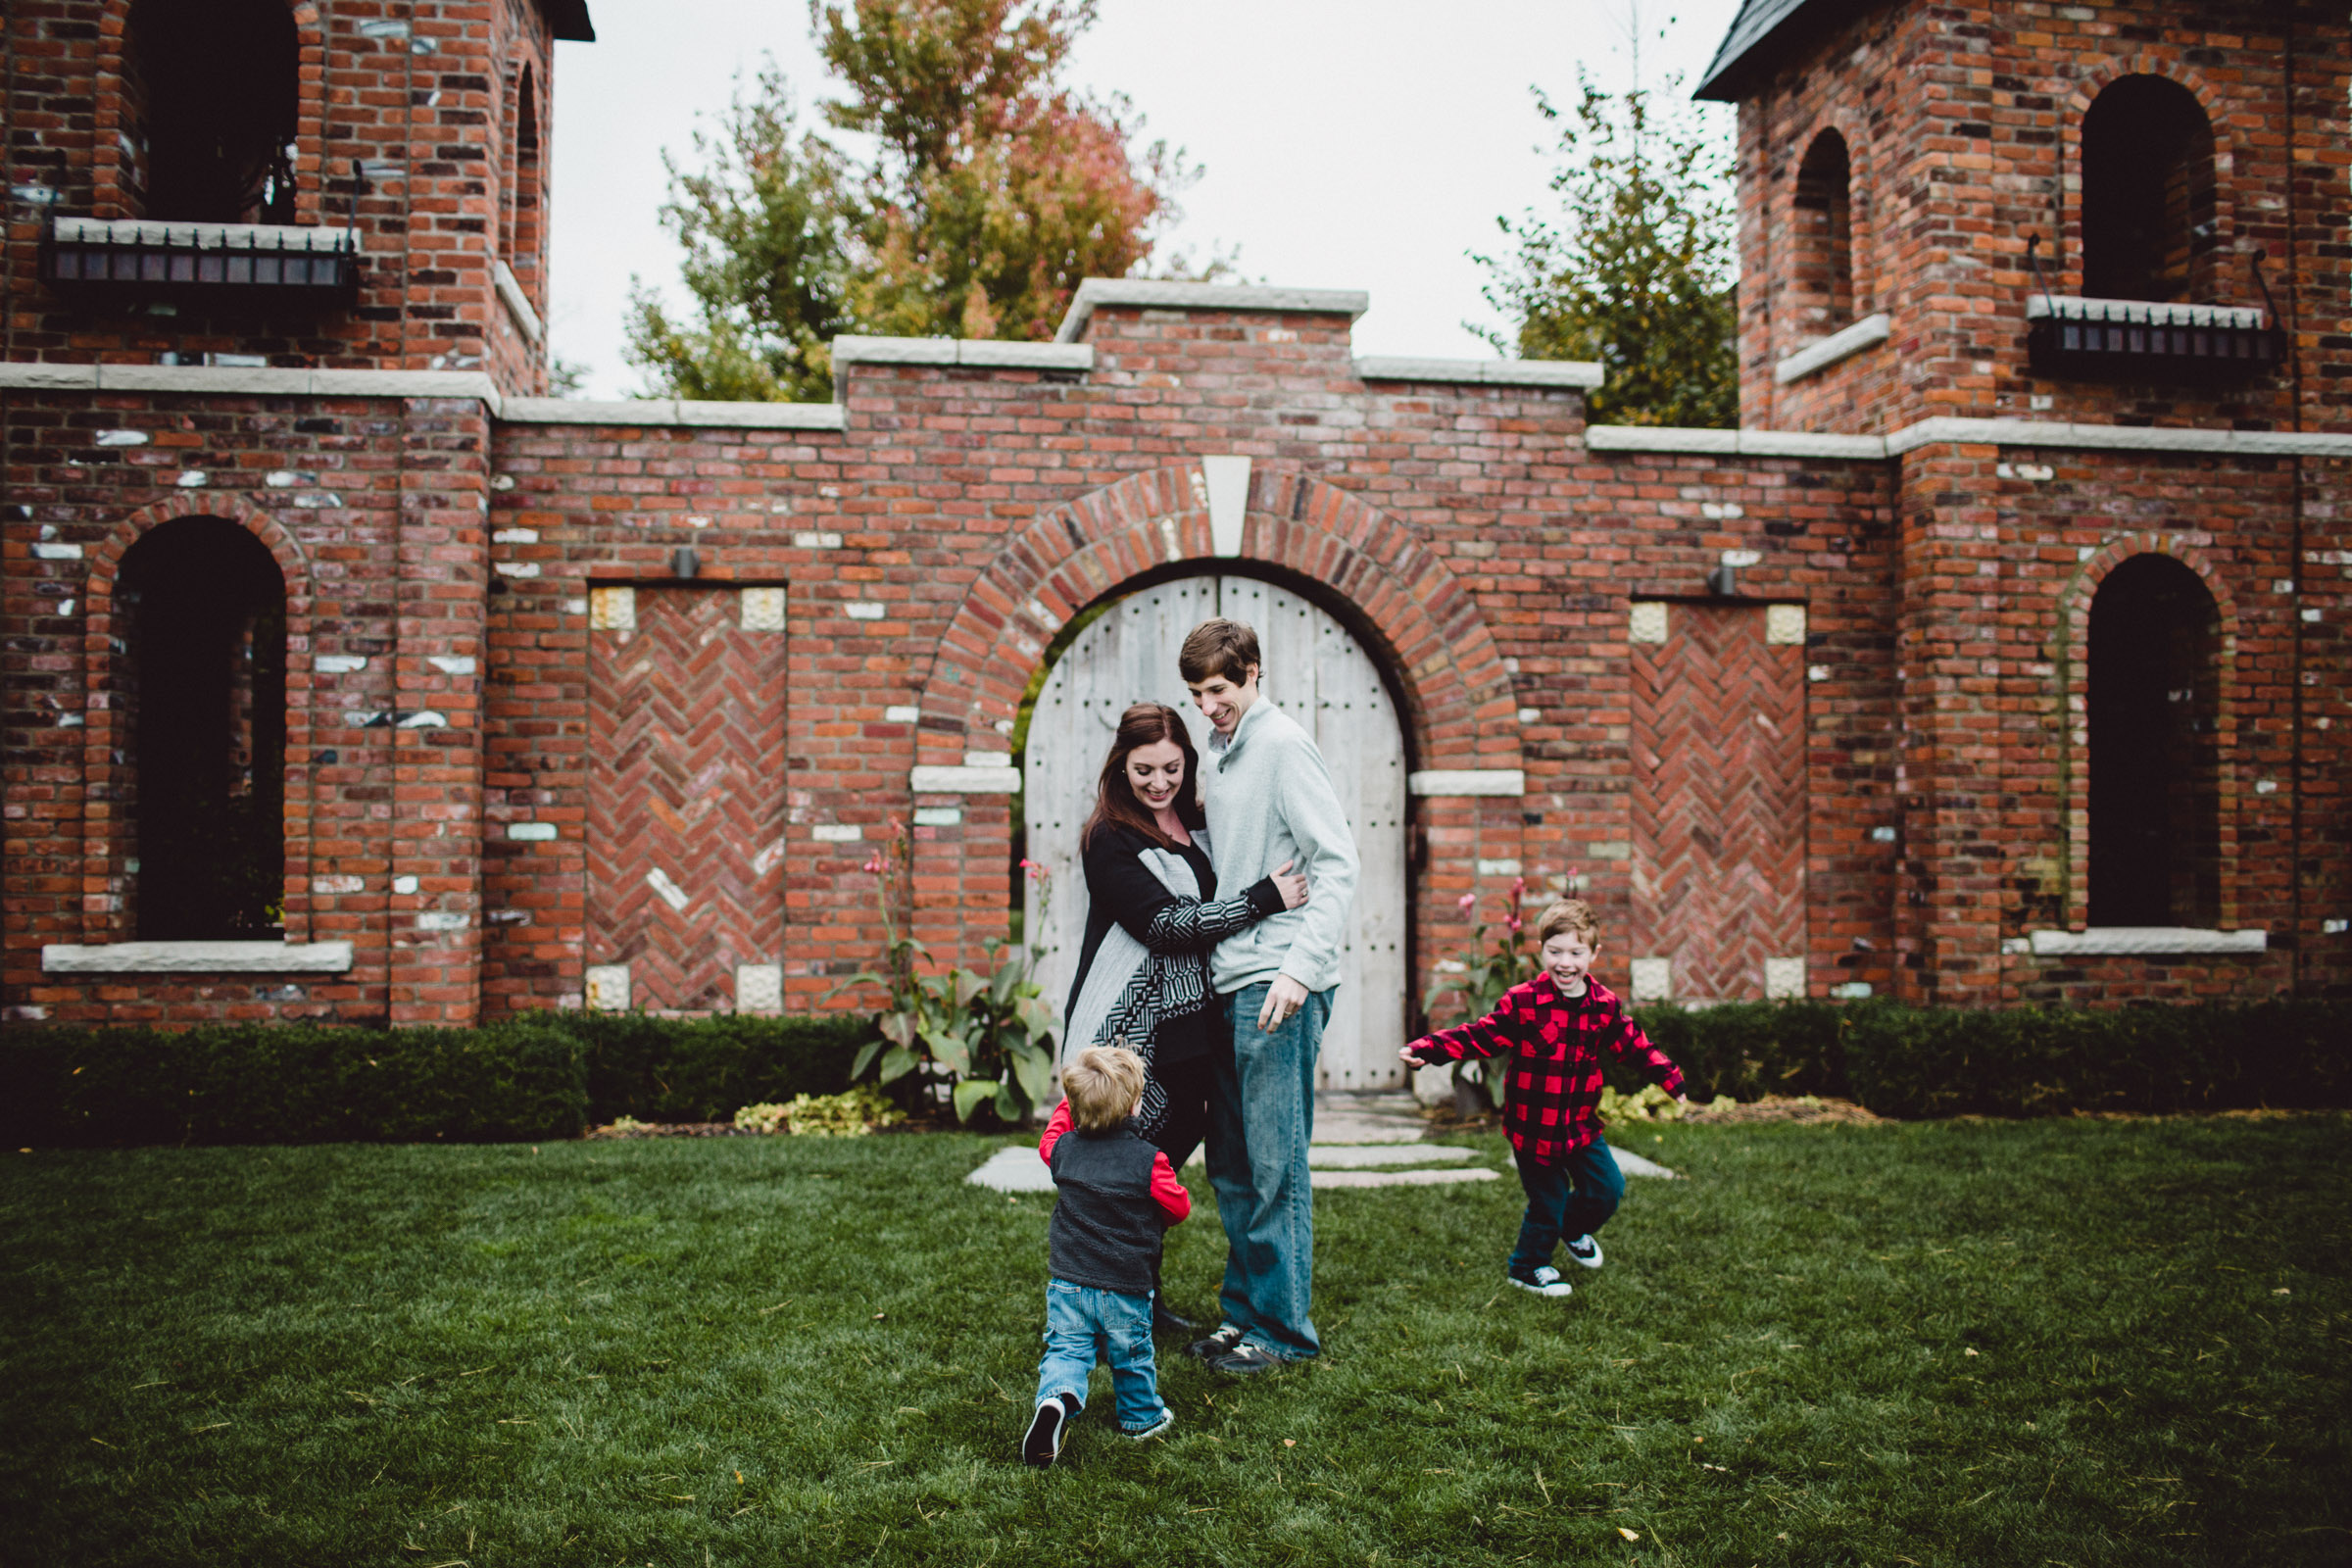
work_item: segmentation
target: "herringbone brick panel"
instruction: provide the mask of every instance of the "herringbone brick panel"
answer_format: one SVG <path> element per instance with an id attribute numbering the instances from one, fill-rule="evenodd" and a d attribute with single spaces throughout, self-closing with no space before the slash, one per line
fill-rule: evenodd
<path id="1" fill-rule="evenodd" d="M 1758 999 L 1764 995 L 1765 959 L 1805 954 L 1803 880 L 1805 823 L 1802 648 L 1767 644 L 1764 607 L 1673 605 L 1665 643 L 1633 643 L 1633 916 L 1629 956 L 1671 958 L 1673 995 L 1692 999 Z"/>
<path id="2" fill-rule="evenodd" d="M 736 590 L 683 587 L 636 590 L 635 630 L 592 632 L 587 962 L 629 965 L 632 1006 L 652 1010 L 724 1010 L 734 1006 L 735 966 L 781 961 L 783 912 L 782 876 L 785 640 L 781 633 L 741 630 Z"/>

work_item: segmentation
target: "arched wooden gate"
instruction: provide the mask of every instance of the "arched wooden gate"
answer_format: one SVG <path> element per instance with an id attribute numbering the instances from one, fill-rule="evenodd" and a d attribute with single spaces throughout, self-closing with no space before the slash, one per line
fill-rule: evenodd
<path id="1" fill-rule="evenodd" d="M 1319 1083 L 1330 1090 L 1400 1088 L 1406 1008 L 1404 829 L 1406 771 L 1401 732 L 1393 702 L 1368 652 L 1330 614 L 1294 593 L 1250 578 L 1205 575 L 1181 579 L 1124 597 L 1083 630 L 1056 662 L 1036 703 L 1026 739 L 1024 804 L 1029 858 L 1050 868 L 1054 894 L 1041 919 L 1037 888 L 1030 885 L 1025 928 L 1044 949 L 1038 977 L 1057 1009 L 1064 1002 L 1082 942 L 1087 902 L 1077 844 L 1119 715 L 1130 703 L 1154 699 L 1179 710 L 1205 759 L 1209 727 L 1191 704 L 1177 669 L 1178 647 L 1193 625 L 1220 614 L 1254 626 L 1264 655 L 1263 692 L 1315 736 L 1355 832 L 1362 871 L 1343 956 L 1342 977 L 1320 1062 Z"/>

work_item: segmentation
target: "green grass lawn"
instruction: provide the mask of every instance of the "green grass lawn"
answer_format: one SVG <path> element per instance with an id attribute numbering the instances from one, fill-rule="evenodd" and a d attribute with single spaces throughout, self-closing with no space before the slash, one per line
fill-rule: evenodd
<path id="1" fill-rule="evenodd" d="M 1691 1177 L 1638 1183 L 1606 1237 L 1609 1264 L 1559 1304 L 1501 1288 L 1517 1184 L 1328 1193 L 1318 1200 L 1320 1364 L 1234 1386 L 1162 1349 L 1174 1438 L 1138 1446 L 1115 1436 L 1105 1371 L 1060 1467 L 1036 1474 L 1014 1461 L 1039 1348 L 1048 1204 L 960 1184 L 998 1140 L 960 1135 L 513 1147 L 362 1147 L 10 1154 L 0 1186 L 0 1562 L 101 1564 L 1119 1563 L 2162 1564 L 2352 1561 L 2352 1296 L 2346 1288 L 2347 1118 L 1634 1128 L 1620 1139 Z M 1222 1240 L 1200 1184 L 1200 1212 L 1172 1239 L 1166 1281 L 1179 1310 L 1209 1307 Z"/>

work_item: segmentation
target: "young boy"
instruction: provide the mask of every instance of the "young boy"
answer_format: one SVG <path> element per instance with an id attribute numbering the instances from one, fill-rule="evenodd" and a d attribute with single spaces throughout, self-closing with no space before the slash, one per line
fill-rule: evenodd
<path id="1" fill-rule="evenodd" d="M 1568 1255 L 1583 1267 L 1599 1268 L 1604 1260 L 1594 1235 L 1622 1201 L 1625 1181 L 1600 1132 L 1596 1106 L 1603 1082 L 1598 1048 L 1642 1061 L 1659 1084 L 1687 1106 L 1680 1069 L 1645 1038 L 1625 1012 L 1617 997 L 1589 976 L 1598 944 L 1597 921 L 1588 904 L 1573 900 L 1552 904 L 1538 922 L 1542 969 L 1535 979 L 1506 991 L 1488 1017 L 1417 1040 L 1399 1053 L 1414 1067 L 1513 1052 L 1504 1122 L 1528 1203 L 1506 1275 L 1512 1284 L 1544 1297 L 1565 1298 L 1573 1290 L 1550 1263 L 1554 1246 L 1566 1237 Z"/>
<path id="2" fill-rule="evenodd" d="M 1109 1361 L 1120 1430 L 1138 1442 L 1166 1433 L 1175 1419 L 1157 1395 L 1152 1330 L 1153 1288 L 1164 1230 L 1188 1218 L 1191 1200 L 1165 1156 L 1131 1128 L 1147 1082 L 1143 1059 L 1128 1050 L 1088 1047 L 1077 1054 L 1061 1075 L 1066 1098 L 1052 1115 L 1039 1147 L 1059 1191 L 1049 1231 L 1051 1275 L 1035 1413 L 1020 1446 L 1024 1463 L 1048 1466 L 1059 1455 L 1069 1423 L 1083 1407 L 1090 1372 L 1099 1357 Z"/>

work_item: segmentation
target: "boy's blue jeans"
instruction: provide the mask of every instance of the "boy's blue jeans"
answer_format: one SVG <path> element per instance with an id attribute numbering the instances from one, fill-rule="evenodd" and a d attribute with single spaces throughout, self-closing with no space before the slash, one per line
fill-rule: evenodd
<path id="1" fill-rule="evenodd" d="M 1084 1407 L 1090 1375 L 1098 1358 L 1109 1361 L 1119 1426 L 1128 1433 L 1144 1430 L 1157 1420 L 1164 1406 L 1157 1393 L 1152 1330 L 1152 1296 L 1124 1294 L 1054 1280 L 1049 1281 L 1044 1353 L 1039 1368 L 1037 1401 L 1041 1403 L 1068 1392 Z"/>
<path id="2" fill-rule="evenodd" d="M 1604 1139 L 1598 1137 L 1550 1165 L 1539 1165 L 1521 1156 L 1516 1164 L 1528 1200 L 1518 1240 L 1509 1259 L 1510 1269 L 1527 1271 L 1549 1263 L 1558 1242 L 1596 1232 L 1612 1216 L 1624 1197 L 1625 1180 Z"/>
<path id="3" fill-rule="evenodd" d="M 1288 1360 L 1318 1354 L 1320 1342 L 1310 1318 L 1313 1249 L 1313 1210 L 1308 1159 L 1317 1057 L 1337 988 L 1310 993 L 1301 1008 L 1271 1033 L 1259 1030 L 1256 1021 L 1270 986 L 1261 982 L 1221 998 L 1234 1039 L 1230 1060 L 1219 1054 L 1206 1141 L 1206 1165 L 1230 1250 L 1220 1303 L 1224 1323 L 1243 1329 L 1246 1339 Z"/>

